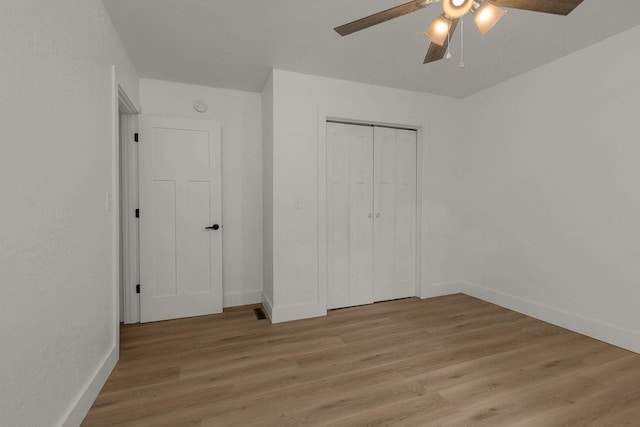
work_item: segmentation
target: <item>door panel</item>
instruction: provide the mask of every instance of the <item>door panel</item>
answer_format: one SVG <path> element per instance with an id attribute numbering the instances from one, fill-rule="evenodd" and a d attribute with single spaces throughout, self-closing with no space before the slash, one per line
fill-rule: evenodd
<path id="1" fill-rule="evenodd" d="M 350 297 L 350 306 L 373 303 L 372 281 L 373 277 L 373 213 L 372 209 L 373 197 L 373 133 L 370 127 L 355 126 L 351 129 L 350 158 L 351 165 L 350 172 L 350 188 L 351 192 L 350 205 L 351 216 L 350 239 L 351 278 Z"/>
<path id="2" fill-rule="evenodd" d="M 328 214 L 327 223 L 328 236 L 327 240 L 328 282 L 328 308 L 342 307 L 350 303 L 350 266 L 349 229 L 350 223 L 349 200 L 349 139 L 348 130 L 341 126 L 327 123 L 327 157 L 328 161 L 327 210 Z"/>
<path id="3" fill-rule="evenodd" d="M 222 311 L 222 229 L 215 231 L 204 228 L 221 222 L 221 127 L 215 122 L 151 116 L 141 116 L 139 157 L 140 165 L 140 233 L 141 321 L 143 322 L 218 313 Z"/>
<path id="4" fill-rule="evenodd" d="M 201 265 L 207 265 L 211 257 L 211 245 L 210 232 L 203 233 L 202 224 L 209 224 L 211 202 L 210 198 L 211 194 L 211 186 L 209 182 L 197 181 L 190 182 L 188 191 L 189 199 L 188 241 L 186 243 L 189 250 L 187 261 L 190 267 L 185 271 L 190 275 L 185 280 L 190 294 L 207 293 L 212 292 L 212 284 L 211 269 L 197 268 Z"/>
<path id="5" fill-rule="evenodd" d="M 153 297 L 165 297 L 177 295 L 176 224 L 176 186 L 174 181 L 162 181 L 158 180 L 152 182 L 152 208 L 153 216 L 151 217 L 152 225 L 151 253 L 153 254 L 152 287 Z M 149 210 L 143 208 L 142 212 L 147 215 Z"/>
<path id="6" fill-rule="evenodd" d="M 209 169 L 210 163 L 209 147 L 210 148 L 209 132 L 197 130 L 174 129 L 160 128 L 153 128 L 153 140 L 154 148 L 152 152 L 152 163 L 154 168 L 165 169 Z"/>
<path id="7" fill-rule="evenodd" d="M 373 270 L 372 210 L 373 198 L 373 132 L 371 127 L 327 123 L 327 157 L 328 161 L 327 210 L 328 216 L 327 221 L 328 233 L 327 244 L 328 258 L 328 308 L 336 308 L 364 304 L 373 302 L 372 276 Z"/>
<path id="8" fill-rule="evenodd" d="M 415 228 L 416 196 L 416 131 L 376 127 L 374 142 L 375 184 L 374 208 L 376 218 L 374 228 L 374 301 L 380 301 L 407 297 L 416 295 L 415 273 L 416 243 Z"/>
<path id="9" fill-rule="evenodd" d="M 395 226 L 396 222 L 395 197 L 395 180 L 396 158 L 395 129 L 381 128 L 376 128 L 374 141 L 375 197 L 374 209 L 375 213 L 374 234 L 374 299 L 378 301 L 391 298 L 384 298 L 388 293 L 385 289 L 393 287 L 394 277 L 395 258 L 394 254 L 395 248 Z"/>
<path id="10" fill-rule="evenodd" d="M 396 174 L 397 178 L 395 208 L 396 214 L 395 267 L 396 287 L 391 293 L 393 298 L 416 296 L 415 274 L 416 270 L 416 188 L 416 151 L 416 131 L 398 130 L 396 146 Z"/>

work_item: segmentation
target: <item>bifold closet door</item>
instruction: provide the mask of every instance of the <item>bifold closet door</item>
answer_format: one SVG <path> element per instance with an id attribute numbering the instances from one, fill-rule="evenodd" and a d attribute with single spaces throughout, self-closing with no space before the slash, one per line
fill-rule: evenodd
<path id="1" fill-rule="evenodd" d="M 374 221 L 373 216 L 373 127 L 331 123 L 327 123 L 327 250 L 328 308 L 336 308 L 373 303 L 373 225 Z"/>
<path id="2" fill-rule="evenodd" d="M 328 308 L 337 308 L 365 304 L 378 301 L 416 296 L 415 270 L 416 266 L 416 131 L 367 126 L 327 123 L 327 252 Z"/>
<path id="3" fill-rule="evenodd" d="M 416 268 L 416 157 L 417 131 L 376 127 L 374 131 L 374 210 L 375 214 L 374 229 L 374 301 L 380 301 L 416 296 L 415 272 Z"/>

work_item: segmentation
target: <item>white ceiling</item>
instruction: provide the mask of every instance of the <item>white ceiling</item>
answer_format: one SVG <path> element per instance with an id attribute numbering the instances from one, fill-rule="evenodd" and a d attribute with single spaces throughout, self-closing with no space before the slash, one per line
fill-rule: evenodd
<path id="1" fill-rule="evenodd" d="M 458 68 L 460 50 L 460 25 L 451 43 L 454 59 L 422 65 L 429 44 L 422 34 L 430 22 L 442 10 L 439 2 L 425 9 L 370 28 L 343 38 L 333 31 L 334 27 L 405 2 L 398 0 L 103 0 L 119 34 L 141 77 L 260 92 L 272 68 L 462 98 L 630 28 L 640 24 L 640 0 L 586 0 L 567 17 L 510 9 L 505 17 L 486 36 L 482 37 L 470 18 L 465 18 L 464 39 L 464 68 Z"/>

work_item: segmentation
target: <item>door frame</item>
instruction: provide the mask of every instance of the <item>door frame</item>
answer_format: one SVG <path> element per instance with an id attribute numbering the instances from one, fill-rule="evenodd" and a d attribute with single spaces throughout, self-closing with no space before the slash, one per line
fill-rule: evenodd
<path id="1" fill-rule="evenodd" d="M 120 85 L 118 85 L 117 104 L 116 134 L 115 149 L 117 150 L 114 154 L 115 166 L 114 175 L 117 180 L 114 184 L 114 200 L 118 209 L 114 209 L 118 224 L 116 228 L 117 239 L 116 248 L 118 252 L 117 259 L 119 265 L 117 272 L 119 281 L 123 271 L 124 281 L 122 285 L 124 307 L 120 307 L 120 297 L 117 298 L 118 306 L 118 319 L 122 308 L 124 323 L 136 323 L 140 322 L 139 311 L 139 297 L 136 293 L 136 274 L 139 274 L 139 241 L 138 226 L 135 222 L 135 208 L 129 210 L 129 204 L 122 204 L 121 200 L 137 203 L 137 192 L 132 192 L 132 188 L 137 188 L 138 167 L 137 146 L 134 139 L 137 132 L 137 127 L 139 110 Z M 130 151 L 125 147 L 133 147 L 134 156 Z M 120 283 L 118 283 L 118 294 L 120 291 Z M 125 126 L 121 125 L 126 121 Z"/>
<path id="2" fill-rule="evenodd" d="M 327 312 L 328 302 L 328 270 L 327 237 L 327 139 L 326 124 L 327 120 L 356 124 L 385 126 L 394 128 L 415 129 L 417 133 L 416 140 L 416 242 L 415 252 L 416 260 L 415 266 L 416 296 L 422 298 L 426 297 L 422 289 L 421 270 L 422 259 L 423 211 L 422 207 L 423 201 L 422 192 L 423 194 L 422 178 L 424 173 L 423 166 L 425 162 L 424 155 L 426 144 L 426 137 L 429 124 L 425 119 L 419 116 L 397 116 L 393 114 L 377 116 L 364 115 L 358 110 L 342 110 L 334 108 L 329 109 L 319 108 L 317 117 L 318 135 L 317 147 L 318 169 L 318 201 L 317 205 L 318 231 L 318 300 L 323 311 Z"/>

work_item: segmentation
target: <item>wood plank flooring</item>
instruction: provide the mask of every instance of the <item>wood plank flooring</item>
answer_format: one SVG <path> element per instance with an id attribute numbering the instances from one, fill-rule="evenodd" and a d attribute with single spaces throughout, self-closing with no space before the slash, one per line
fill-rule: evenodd
<path id="1" fill-rule="evenodd" d="M 357 426 L 382 425 L 405 426 L 640 426 L 640 355 L 604 343 L 462 294 L 426 300 L 413 298 L 333 311 L 326 317 L 273 325 L 267 320 L 256 320 L 252 306 L 229 309 L 219 315 L 121 327 L 121 358 L 82 426 L 186 427 L 191 426 Z"/>

